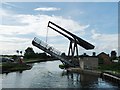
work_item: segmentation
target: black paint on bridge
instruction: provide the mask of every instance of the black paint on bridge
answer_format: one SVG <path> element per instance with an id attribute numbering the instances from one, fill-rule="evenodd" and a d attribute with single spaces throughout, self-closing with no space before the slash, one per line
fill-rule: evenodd
<path id="1" fill-rule="evenodd" d="M 94 49 L 94 46 L 88 42 L 80 38 L 74 34 L 73 34 L 70 32 L 61 27 L 54 23 L 50 21 L 48 23 L 48 27 L 59 33 L 65 37 L 69 39 L 70 43 L 69 46 L 68 57 L 72 57 L 71 58 L 70 60 L 66 60 L 65 58 L 61 56 L 60 51 L 57 50 L 52 47 L 48 46 L 48 44 L 43 42 L 40 40 L 36 38 L 34 38 L 34 41 L 33 39 L 32 44 L 42 50 L 55 57 L 61 60 L 63 64 L 67 65 L 66 64 L 70 66 L 75 66 L 77 65 L 78 67 L 77 63 L 75 63 L 74 59 L 75 51 L 77 55 L 75 56 L 77 56 L 77 60 L 79 59 L 78 54 L 78 45 L 86 49 L 86 50 L 93 49 Z M 61 30 L 63 31 L 58 31 Z M 60 30 L 57 30 L 58 29 Z"/>
<path id="2" fill-rule="evenodd" d="M 60 51 L 56 49 L 51 46 L 50 46 L 46 43 L 35 37 L 33 41 L 32 42 L 33 45 L 44 51 L 52 56 L 53 56 L 59 59 L 60 61 L 61 59 L 61 62 L 65 65 L 72 66 L 70 67 L 74 67 L 77 66 L 72 63 L 69 62 L 71 61 L 64 58 L 66 57 L 63 57 L 61 52 Z"/>
<path id="3" fill-rule="evenodd" d="M 70 40 L 69 40 L 73 42 L 76 42 L 79 45 L 88 50 L 90 49 L 94 49 L 94 45 L 91 44 L 88 42 L 80 38 L 81 38 L 70 32 L 66 30 L 65 29 L 50 21 L 48 22 L 48 27 L 49 27 L 59 33 L 61 34 Z M 51 23 L 53 25 L 65 32 L 65 33 L 67 33 L 67 34 L 65 34 L 61 32 L 51 26 L 50 26 Z M 68 36 L 69 35 L 73 37 L 72 38 Z M 67 35 L 67 34 L 69 34 Z"/>

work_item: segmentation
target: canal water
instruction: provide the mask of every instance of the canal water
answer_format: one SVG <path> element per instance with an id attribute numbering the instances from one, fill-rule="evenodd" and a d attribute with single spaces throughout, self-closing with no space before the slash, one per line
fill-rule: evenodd
<path id="1" fill-rule="evenodd" d="M 2 88 L 114 88 L 114 89 L 118 88 L 118 85 L 110 82 L 108 81 L 103 80 L 100 78 L 96 76 L 78 74 L 74 73 L 75 74 L 69 74 L 67 75 L 65 71 L 60 69 L 58 65 L 62 63 L 59 61 L 48 61 L 46 62 L 34 63 L 32 69 L 23 71 L 24 72 L 13 72 L 6 74 L 2 74 Z"/>

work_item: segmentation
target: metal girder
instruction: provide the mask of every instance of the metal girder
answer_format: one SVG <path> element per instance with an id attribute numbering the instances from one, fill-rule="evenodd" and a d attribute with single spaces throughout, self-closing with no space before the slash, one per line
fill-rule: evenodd
<path id="1" fill-rule="evenodd" d="M 75 53 L 75 51 L 78 57 L 78 48 L 77 43 L 74 43 L 70 41 L 69 47 L 68 56 L 72 56 L 73 57 Z"/>
<path id="2" fill-rule="evenodd" d="M 48 23 L 48 27 L 52 28 L 54 30 L 56 30 L 56 29 L 50 26 L 50 24 L 54 25 L 55 26 L 63 31 L 71 36 L 72 36 L 72 38 L 65 34 L 64 34 L 61 32 L 57 30 L 58 33 L 59 33 L 66 37 L 70 40 L 74 41 L 75 42 L 82 47 L 88 50 L 90 49 L 94 49 L 94 45 L 93 45 L 86 41 L 82 39 L 70 32 L 61 27 L 54 23 L 50 21 Z"/>
<path id="3" fill-rule="evenodd" d="M 69 48 L 68 52 L 68 56 L 72 58 L 71 59 L 69 59 L 73 61 L 70 61 L 71 63 L 75 63 L 73 60 L 74 60 L 75 52 L 77 57 L 76 59 L 78 60 L 79 56 L 78 55 L 78 45 L 88 50 L 89 49 L 94 49 L 94 46 L 88 42 L 80 38 L 74 34 L 68 31 L 54 23 L 50 21 L 48 23 L 48 27 L 54 30 L 62 35 L 70 40 Z M 63 31 L 64 31 L 64 33 L 54 28 L 55 27 Z M 54 27 L 50 26 L 53 25 L 54 25 Z"/>

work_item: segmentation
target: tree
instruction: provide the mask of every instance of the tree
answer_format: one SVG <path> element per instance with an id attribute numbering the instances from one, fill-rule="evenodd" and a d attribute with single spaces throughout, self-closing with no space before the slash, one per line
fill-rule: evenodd
<path id="1" fill-rule="evenodd" d="M 96 56 L 96 52 L 93 52 L 93 56 Z"/>
<path id="2" fill-rule="evenodd" d="M 47 54 L 45 53 L 39 53 L 38 59 L 39 58 L 45 58 L 43 59 L 47 58 Z"/>
<path id="3" fill-rule="evenodd" d="M 120 55 L 118 59 L 119 59 L 119 63 L 120 61 Z"/>
<path id="4" fill-rule="evenodd" d="M 118 53 L 115 51 L 111 51 L 111 60 L 115 60 L 117 58 L 116 54 Z"/>
<path id="5" fill-rule="evenodd" d="M 17 55 L 13 55 L 12 58 L 12 59 L 17 60 L 18 59 Z"/>
<path id="6" fill-rule="evenodd" d="M 19 50 L 16 50 L 16 51 L 18 54 L 19 56 Z"/>
<path id="7" fill-rule="evenodd" d="M 22 51 L 20 51 L 21 56 L 22 55 Z"/>
<path id="8" fill-rule="evenodd" d="M 35 58 L 35 53 L 32 47 L 28 47 L 25 51 L 24 56 L 26 58 Z"/>

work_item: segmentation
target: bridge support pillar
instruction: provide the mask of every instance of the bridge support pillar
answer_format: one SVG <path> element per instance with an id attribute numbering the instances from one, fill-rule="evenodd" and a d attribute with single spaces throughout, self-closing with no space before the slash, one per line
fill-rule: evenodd
<path id="1" fill-rule="evenodd" d="M 76 39 L 73 43 L 73 41 L 70 41 L 68 53 L 68 57 L 70 57 L 72 61 L 71 62 L 75 64 L 79 64 L 79 60 L 77 59 L 79 59 L 78 52 L 78 47 L 76 41 Z M 75 61 L 76 59 L 76 63 Z"/>
<path id="2" fill-rule="evenodd" d="M 73 57 L 76 51 L 76 56 L 78 56 L 78 47 L 76 42 L 74 42 L 70 41 L 69 47 L 68 56 L 72 56 Z"/>

